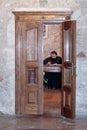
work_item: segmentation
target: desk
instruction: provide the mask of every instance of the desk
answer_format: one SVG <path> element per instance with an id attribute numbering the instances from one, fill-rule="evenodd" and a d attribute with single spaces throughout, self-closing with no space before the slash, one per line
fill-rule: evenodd
<path id="1" fill-rule="evenodd" d="M 56 65 L 44 65 L 43 67 L 43 71 L 46 72 L 61 72 L 62 70 L 62 65 L 60 64 Z"/>

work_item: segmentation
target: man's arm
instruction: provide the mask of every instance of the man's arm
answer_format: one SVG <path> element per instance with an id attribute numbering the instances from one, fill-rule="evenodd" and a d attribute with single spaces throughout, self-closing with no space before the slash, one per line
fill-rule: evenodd
<path id="1" fill-rule="evenodd" d="M 62 64 L 62 58 L 61 57 L 57 57 L 57 64 Z"/>
<path id="2" fill-rule="evenodd" d="M 50 61 L 50 57 L 49 57 L 47 58 L 43 61 L 44 66 L 45 65 L 48 64 Z"/>

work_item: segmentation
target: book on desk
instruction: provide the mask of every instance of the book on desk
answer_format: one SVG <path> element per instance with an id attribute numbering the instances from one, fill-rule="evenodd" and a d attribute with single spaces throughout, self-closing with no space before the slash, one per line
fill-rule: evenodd
<path id="1" fill-rule="evenodd" d="M 43 67 L 43 71 L 46 72 L 61 72 L 62 70 L 62 65 L 60 64 L 52 64 L 50 65 L 44 65 Z"/>

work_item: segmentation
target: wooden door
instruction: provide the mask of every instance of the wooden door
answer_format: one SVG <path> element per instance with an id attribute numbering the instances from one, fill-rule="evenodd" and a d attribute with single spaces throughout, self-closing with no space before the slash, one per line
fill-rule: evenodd
<path id="1" fill-rule="evenodd" d="M 28 22 L 17 22 L 16 25 L 16 62 L 16 82 L 17 80 L 16 89 L 16 113 L 29 114 L 43 114 L 43 74 L 42 67 L 43 63 L 42 58 L 42 23 L 30 21 L 26 21 Z M 18 89 L 17 87 L 18 85 Z"/>
<path id="2" fill-rule="evenodd" d="M 75 118 L 75 91 L 76 87 L 75 89 L 76 85 L 76 58 L 75 60 L 76 54 L 75 42 L 76 28 L 76 22 L 74 21 L 67 21 L 63 23 L 63 60 L 62 75 L 62 104 L 61 108 L 62 106 L 61 110 L 62 108 L 61 112 L 63 116 L 70 118 L 73 118 L 71 119 Z"/>

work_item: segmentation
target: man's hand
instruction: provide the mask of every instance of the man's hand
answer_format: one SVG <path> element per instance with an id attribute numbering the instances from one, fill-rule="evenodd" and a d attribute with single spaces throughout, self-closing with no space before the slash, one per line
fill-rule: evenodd
<path id="1" fill-rule="evenodd" d="M 50 65 L 51 63 L 52 62 L 48 62 L 47 65 Z"/>

